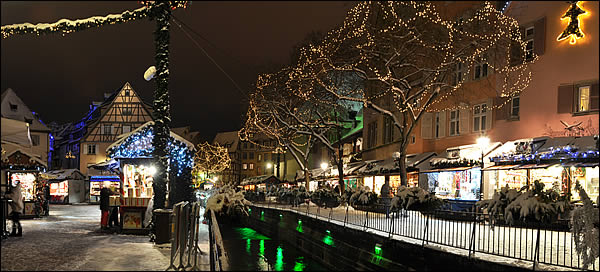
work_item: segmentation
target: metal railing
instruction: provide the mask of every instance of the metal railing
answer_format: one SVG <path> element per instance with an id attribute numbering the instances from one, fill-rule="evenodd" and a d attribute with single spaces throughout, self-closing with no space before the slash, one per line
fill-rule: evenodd
<path id="1" fill-rule="evenodd" d="M 224 248 L 219 226 L 214 211 L 210 209 L 209 230 L 210 257 L 210 263 L 211 271 L 228 271 L 228 257 Z"/>
<path id="2" fill-rule="evenodd" d="M 175 270 L 189 270 L 198 271 L 198 255 L 201 251 L 198 245 L 199 235 L 199 225 L 201 206 L 199 202 L 190 203 L 186 201 L 178 203 L 173 206 L 174 225 L 171 242 L 171 248 L 170 265 L 166 270 L 172 269 Z M 193 266 L 192 263 L 192 257 L 193 259 Z"/>
<path id="3" fill-rule="evenodd" d="M 541 224 L 525 224 L 521 226 L 491 225 L 489 215 L 477 210 L 462 211 L 438 210 L 427 213 L 403 210 L 389 212 L 389 214 L 369 211 L 357 210 L 349 206 L 330 209 L 320 208 L 313 203 L 303 204 L 296 206 L 268 202 L 256 203 L 254 206 L 293 211 L 311 217 L 330 222 L 335 221 L 341 223 L 344 227 L 352 225 L 363 230 L 376 230 L 389 237 L 397 236 L 414 239 L 423 244 L 437 244 L 466 250 L 469 257 L 473 257 L 475 253 L 482 253 L 532 262 L 534 271 L 540 263 L 544 264 L 577 269 L 589 269 L 596 270 L 600 267 L 598 257 L 591 267 L 583 268 L 581 262 L 581 258 L 576 251 L 573 237 L 569 231 L 543 229 Z"/>

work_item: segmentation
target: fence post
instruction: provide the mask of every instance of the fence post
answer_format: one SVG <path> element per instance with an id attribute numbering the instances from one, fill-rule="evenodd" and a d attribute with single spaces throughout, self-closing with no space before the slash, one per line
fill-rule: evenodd
<path id="1" fill-rule="evenodd" d="M 477 221 L 477 214 L 475 210 L 473 213 L 472 230 L 470 242 L 469 247 L 469 258 L 472 258 L 475 252 L 475 241 Z"/>
<path id="2" fill-rule="evenodd" d="M 348 211 L 349 205 L 348 203 L 346 210 L 344 219 L 344 223 L 343 225 L 345 228 L 346 224 L 348 215 Z"/>
<path id="3" fill-rule="evenodd" d="M 368 223 L 368 212 L 369 214 L 368 209 L 366 212 L 364 226 L 364 230 L 366 230 Z"/>
<path id="4" fill-rule="evenodd" d="M 331 213 L 332 215 L 333 208 L 330 208 L 328 218 L 328 222 L 331 222 Z"/>
<path id="5" fill-rule="evenodd" d="M 392 238 L 392 234 L 394 226 L 394 221 L 395 221 L 394 219 L 395 215 L 392 211 L 391 216 L 391 218 L 387 220 L 389 221 L 390 219 L 391 221 L 389 230 L 389 234 L 388 238 Z"/>
<path id="6" fill-rule="evenodd" d="M 201 251 L 198 245 L 199 235 L 199 227 L 200 211 L 201 211 L 200 207 L 200 203 L 197 203 L 197 209 L 195 214 L 194 215 L 195 228 L 194 239 L 194 266 L 193 264 L 192 269 L 193 271 L 197 271 L 200 269 L 197 265 L 198 253 L 201 252 Z"/>
<path id="7" fill-rule="evenodd" d="M 187 265 L 184 267 L 187 268 L 191 267 L 191 257 L 193 249 L 193 245 L 194 239 L 193 240 L 194 235 L 195 225 L 194 219 L 194 215 L 196 211 L 196 203 L 190 203 L 191 205 L 191 211 L 189 215 L 188 230 L 186 234 L 186 236 L 188 236 L 187 255 Z"/>
<path id="8" fill-rule="evenodd" d="M 423 246 L 427 243 L 428 245 L 428 236 L 427 238 L 429 222 L 430 215 L 431 214 L 427 213 L 426 220 L 426 225 L 424 231 L 423 238 L 423 242 L 422 246 L 425 247 Z"/>
<path id="9" fill-rule="evenodd" d="M 538 222 L 537 235 L 536 244 L 534 256 L 533 261 L 533 270 L 535 271 L 539 264 L 539 255 L 540 237 L 540 230 L 541 228 Z"/>

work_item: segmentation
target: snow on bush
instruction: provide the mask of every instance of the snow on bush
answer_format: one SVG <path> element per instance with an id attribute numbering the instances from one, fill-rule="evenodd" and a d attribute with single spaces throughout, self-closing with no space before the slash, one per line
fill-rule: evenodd
<path id="1" fill-rule="evenodd" d="M 338 206 L 341 202 L 341 200 L 338 194 L 331 189 L 329 188 L 320 188 L 311 194 L 310 198 L 312 202 L 316 204 L 317 206 L 327 208 L 334 208 Z"/>
<path id="2" fill-rule="evenodd" d="M 236 192 L 234 188 L 229 185 L 225 185 L 227 186 L 222 187 L 215 193 L 209 197 L 207 201 L 206 208 L 205 217 L 208 216 L 209 210 L 213 210 L 216 214 L 221 215 L 236 216 L 243 215 L 248 216 L 248 206 L 252 203 L 245 199 L 243 192 Z"/>
<path id="3" fill-rule="evenodd" d="M 549 224 L 555 222 L 560 214 L 567 212 L 570 208 L 567 195 L 562 196 L 554 190 L 544 190 L 544 184 L 535 179 L 531 190 L 526 190 L 526 186 L 518 191 L 514 189 L 502 188 L 500 192 L 496 192 L 491 200 L 480 201 L 477 205 L 485 209 L 487 208 L 492 217 L 503 218 L 504 221 L 512 225 L 517 221 Z"/>
<path id="4" fill-rule="evenodd" d="M 444 201 L 436 196 L 435 193 L 431 193 L 421 188 L 417 187 L 411 187 L 401 186 L 398 190 L 397 195 L 393 198 L 391 202 L 391 206 L 392 210 L 401 210 L 399 209 L 422 211 L 432 211 L 436 209 L 445 203 Z"/>
<path id="5" fill-rule="evenodd" d="M 571 221 L 571 229 L 572 237 L 574 237 L 577 252 L 581 257 L 583 262 L 582 265 L 586 268 L 594 263 L 596 258 L 600 257 L 599 242 L 600 237 L 599 236 L 599 219 L 600 215 L 598 207 L 594 207 L 591 200 L 585 191 L 580 185 L 578 181 L 574 189 L 578 191 L 584 206 L 575 208 L 572 214 Z"/>
<path id="6" fill-rule="evenodd" d="M 350 205 L 364 205 L 369 206 L 374 205 L 377 201 L 377 195 L 374 193 L 370 191 L 368 186 L 359 186 L 350 197 Z"/>

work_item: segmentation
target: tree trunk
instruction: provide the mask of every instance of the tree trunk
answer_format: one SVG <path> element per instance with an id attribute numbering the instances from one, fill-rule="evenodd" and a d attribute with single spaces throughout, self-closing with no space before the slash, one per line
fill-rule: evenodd
<path id="1" fill-rule="evenodd" d="M 342 160 L 343 151 L 341 142 L 341 138 L 338 143 L 339 143 L 338 148 L 338 158 L 337 162 L 338 170 L 338 177 L 339 189 L 340 195 L 343 195 L 344 193 L 344 182 L 343 163 L 343 158 Z"/>
<path id="2" fill-rule="evenodd" d="M 407 149 L 403 148 L 400 150 L 400 154 L 399 163 L 400 169 L 401 185 L 407 186 L 407 179 L 406 160 L 406 150 Z"/>
<path id="3" fill-rule="evenodd" d="M 305 187 L 307 191 L 309 191 L 309 187 L 310 181 L 309 173 L 308 169 L 306 169 L 304 170 L 305 180 Z"/>

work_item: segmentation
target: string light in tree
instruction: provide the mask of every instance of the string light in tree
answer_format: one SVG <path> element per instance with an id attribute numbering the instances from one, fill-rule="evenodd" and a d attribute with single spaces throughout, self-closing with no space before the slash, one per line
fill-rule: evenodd
<path id="1" fill-rule="evenodd" d="M 214 145 L 205 142 L 200 144 L 196 147 L 197 151 L 195 154 L 194 159 L 195 165 L 193 171 L 197 177 L 201 173 L 212 174 L 221 172 L 229 168 L 231 163 L 227 148 L 220 146 L 218 143 Z"/>

